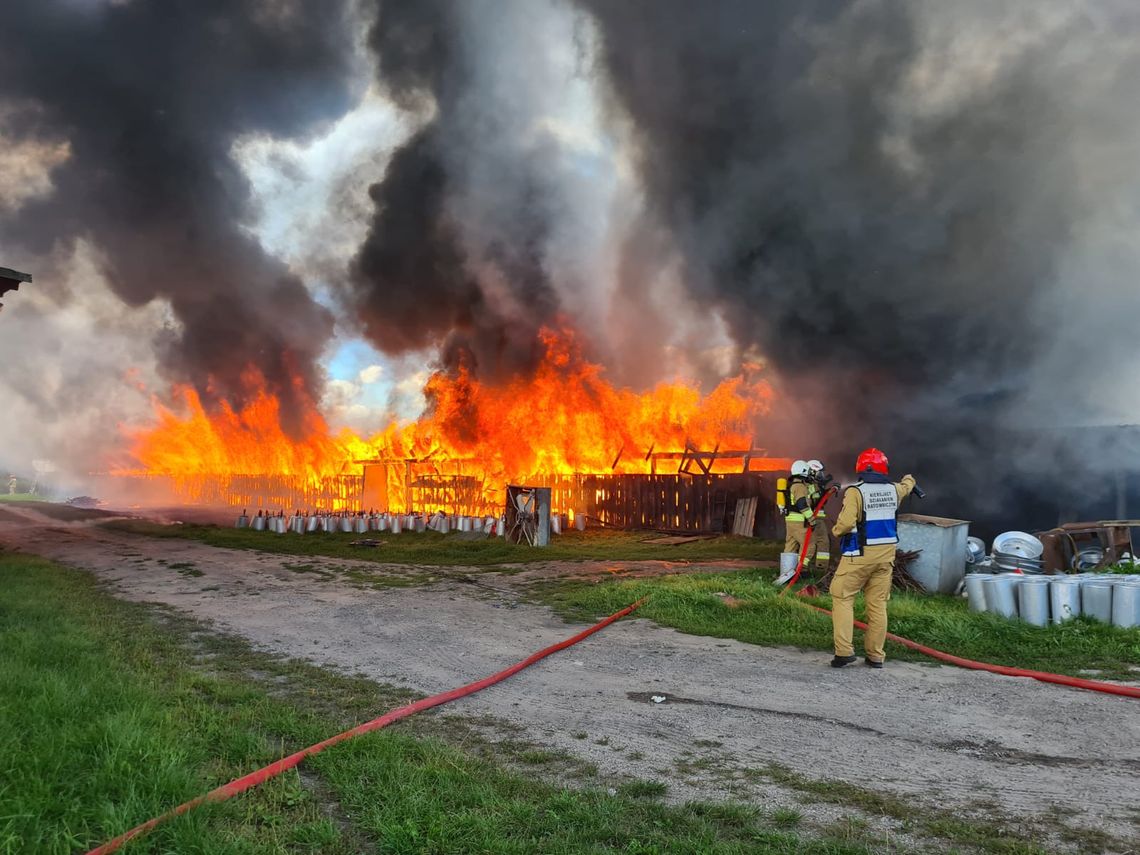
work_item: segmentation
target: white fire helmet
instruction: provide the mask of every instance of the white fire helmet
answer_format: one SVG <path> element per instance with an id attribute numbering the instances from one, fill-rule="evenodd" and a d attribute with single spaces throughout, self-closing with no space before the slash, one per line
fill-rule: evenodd
<path id="1" fill-rule="evenodd" d="M 812 474 L 818 474 L 824 470 L 824 464 L 816 458 L 811 460 L 807 461 L 807 466 Z"/>
<path id="2" fill-rule="evenodd" d="M 794 461 L 790 470 L 792 476 L 807 476 L 810 471 L 808 462 L 801 459 Z"/>

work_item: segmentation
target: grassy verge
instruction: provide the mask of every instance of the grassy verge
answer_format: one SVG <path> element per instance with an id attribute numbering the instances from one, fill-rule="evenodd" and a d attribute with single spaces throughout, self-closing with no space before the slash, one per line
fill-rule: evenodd
<path id="1" fill-rule="evenodd" d="M 48 500 L 41 495 L 28 493 L 20 493 L 12 494 L 6 493 L 0 493 L 0 503 L 7 502 L 44 502 Z"/>
<path id="2" fill-rule="evenodd" d="M 148 536 L 193 539 L 218 547 L 249 549 L 303 556 L 324 556 L 392 563 L 431 565 L 477 566 L 544 561 L 605 560 L 660 560 L 683 561 L 719 559 L 737 559 L 753 561 L 775 560 L 780 550 L 780 544 L 743 537 L 721 536 L 673 546 L 642 542 L 655 537 L 651 533 L 596 530 L 584 532 L 573 531 L 554 537 L 548 547 L 540 549 L 509 543 L 503 538 L 477 538 L 458 533 L 444 535 L 434 532 L 392 534 L 373 532 L 366 535 L 346 534 L 281 535 L 212 525 L 165 525 L 137 520 L 107 522 L 106 527 Z M 378 540 L 384 544 L 377 548 L 352 547 L 351 542 L 363 538 Z"/>
<path id="3" fill-rule="evenodd" d="M 789 597 L 780 598 L 769 571 L 760 570 L 726 574 L 661 576 L 650 580 L 548 583 L 534 588 L 536 595 L 570 618 L 585 620 L 607 613 L 647 594 L 650 600 L 638 615 L 692 634 L 731 638 L 755 644 L 792 646 L 823 651 L 831 651 L 831 626 L 827 617 L 804 607 Z M 1057 626 L 1041 628 L 991 615 L 969 612 L 964 598 L 894 594 L 889 607 L 890 630 L 896 634 L 957 655 L 993 663 L 1075 675 L 1093 669 L 1109 677 L 1137 680 L 1140 676 L 1134 669 L 1140 667 L 1140 629 L 1122 629 L 1082 618 Z M 888 641 L 888 657 L 929 662 L 933 660 Z M 739 601 L 729 607 L 718 593 L 725 593 Z M 829 608 L 829 596 L 808 601 Z M 863 618 L 861 597 L 857 602 L 856 617 Z"/>
<path id="4" fill-rule="evenodd" d="M 184 619 L 108 598 L 88 576 L 36 559 L 0 554 L 0 745 L 0 853 L 67 852 L 90 847 L 197 794 L 407 699 L 407 693 L 254 653 L 235 640 L 212 636 Z M 437 852 L 723 852 L 851 854 L 868 851 L 862 843 L 806 839 L 781 829 L 782 822 L 750 807 L 731 804 L 668 806 L 654 800 L 660 788 L 628 786 L 611 794 L 599 788 L 569 789 L 545 783 L 402 725 L 339 745 L 289 773 L 227 802 L 203 807 L 167 823 L 130 847 L 130 852 Z M 434 714 L 419 720 L 431 727 L 445 727 L 449 718 Z M 521 752 L 522 762 L 535 762 L 532 748 Z"/>

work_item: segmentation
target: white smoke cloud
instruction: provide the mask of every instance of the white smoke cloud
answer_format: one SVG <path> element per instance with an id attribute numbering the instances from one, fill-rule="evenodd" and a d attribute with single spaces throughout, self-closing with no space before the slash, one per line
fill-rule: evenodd
<path id="1" fill-rule="evenodd" d="M 61 277 L 46 275 L 8 295 L 0 319 L 0 398 L 5 403 L 0 421 L 0 458 L 13 472 L 30 473 L 34 459 L 53 460 L 61 470 L 52 480 L 79 493 L 89 472 L 124 464 L 124 426 L 145 421 L 153 415 L 150 392 L 166 388 L 157 371 L 153 341 L 172 325 L 169 309 L 158 301 L 136 309 L 126 307 L 110 290 L 98 270 L 98 261 L 90 247 L 80 242 L 72 258 L 63 260 Z"/>
<path id="2" fill-rule="evenodd" d="M 372 88 L 366 88 L 357 106 L 323 131 L 306 140 L 283 140 L 263 135 L 245 137 L 235 145 L 233 155 L 251 184 L 259 217 L 249 227 L 266 251 L 287 262 L 294 271 L 316 288 L 328 306 L 338 308 L 322 285 L 342 277 L 366 230 L 372 206 L 364 189 L 383 169 L 391 153 L 409 134 L 408 120 Z"/>

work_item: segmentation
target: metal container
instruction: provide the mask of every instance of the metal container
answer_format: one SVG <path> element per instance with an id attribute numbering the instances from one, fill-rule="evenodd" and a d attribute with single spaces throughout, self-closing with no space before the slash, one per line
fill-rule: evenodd
<path id="1" fill-rule="evenodd" d="M 381 532 L 389 531 L 390 523 L 389 517 L 385 514 L 378 516 L 376 523 L 376 531 Z"/>
<path id="2" fill-rule="evenodd" d="M 460 532 L 469 532 L 471 529 L 470 518 L 465 515 L 459 515 L 457 522 L 457 530 Z"/>
<path id="3" fill-rule="evenodd" d="M 1031 534 L 1019 531 L 1010 531 L 997 536 L 993 542 L 993 550 L 995 554 L 1000 552 L 1024 558 L 1041 559 L 1044 551 L 1044 545 L 1038 538 Z"/>
<path id="4" fill-rule="evenodd" d="M 419 533 L 423 533 L 426 529 L 426 518 L 421 515 L 416 515 L 414 519 L 414 530 Z"/>
<path id="5" fill-rule="evenodd" d="M 322 523 L 321 527 L 324 532 L 329 533 L 335 533 L 338 529 L 338 522 L 337 518 L 330 514 L 325 514 L 322 519 Z"/>
<path id="6" fill-rule="evenodd" d="M 579 531 L 585 531 L 587 522 L 585 513 L 576 513 L 574 521 L 575 528 Z"/>
<path id="7" fill-rule="evenodd" d="M 965 576 L 965 583 L 970 611 L 977 612 L 982 612 L 986 611 L 986 606 L 984 580 L 990 578 L 990 574 L 974 573 L 970 573 Z"/>
<path id="8" fill-rule="evenodd" d="M 898 520 L 899 549 L 912 551 L 921 550 L 920 554 L 908 567 L 909 575 L 928 592 L 935 593 L 953 594 L 962 583 L 966 570 L 967 539 L 969 522 L 960 520 L 913 514 L 900 514 Z"/>
<path id="9" fill-rule="evenodd" d="M 1112 605 L 1112 624 L 1117 627 L 1128 628 L 1140 627 L 1140 582 L 1128 582 L 1127 583 L 1114 585 Z"/>
<path id="10" fill-rule="evenodd" d="M 1105 556 L 1104 550 L 1099 547 L 1088 547 L 1081 550 L 1074 555 L 1072 564 L 1073 568 L 1081 571 L 1094 569 L 1103 563 Z"/>
<path id="11" fill-rule="evenodd" d="M 401 519 L 398 515 L 391 518 L 390 530 L 392 534 L 400 534 L 402 530 Z"/>
<path id="12" fill-rule="evenodd" d="M 970 535 L 967 539 L 967 548 L 966 561 L 969 565 L 978 563 L 984 559 L 986 552 L 984 540 Z"/>
<path id="13" fill-rule="evenodd" d="M 987 611 L 1008 618 L 1014 618 L 1018 616 L 1017 604 L 1013 574 L 1000 574 L 988 577 L 983 580 L 985 602 Z"/>
<path id="14" fill-rule="evenodd" d="M 1106 623 L 1112 623 L 1112 603 L 1114 587 L 1112 583 L 1102 578 L 1083 581 L 1081 586 L 1082 612 L 1085 615 Z"/>
<path id="15" fill-rule="evenodd" d="M 1054 624 L 1060 624 L 1081 614 L 1081 580 L 1075 577 L 1059 576 L 1050 577 L 1050 593 L 1051 619 Z"/>
<path id="16" fill-rule="evenodd" d="M 780 555 L 780 576 L 793 574 L 799 562 L 799 554 L 792 552 L 782 552 Z"/>
<path id="17" fill-rule="evenodd" d="M 550 515 L 551 534 L 558 535 L 562 534 L 562 519 L 561 514 L 555 513 Z"/>
<path id="18" fill-rule="evenodd" d="M 343 533 L 354 533 L 354 522 L 352 517 L 348 516 L 341 516 L 339 521 L 340 531 Z"/>
<path id="19" fill-rule="evenodd" d="M 367 518 L 360 516 L 355 519 L 354 531 L 358 534 L 364 534 L 368 532 L 369 528 L 369 522 Z"/>
<path id="20" fill-rule="evenodd" d="M 1043 627 L 1048 625 L 1050 620 L 1050 581 L 1045 577 L 1038 576 L 1026 578 L 1021 581 L 1017 588 L 1019 613 L 1021 619 L 1033 625 Z"/>
<path id="21" fill-rule="evenodd" d="M 306 530 L 306 518 L 297 513 L 292 518 L 290 522 L 290 532 L 297 534 L 303 534 Z"/>
<path id="22" fill-rule="evenodd" d="M 1039 575 L 1044 572 L 1043 562 L 1038 559 L 1027 558 L 1013 553 L 1008 553 L 995 549 L 992 558 L 993 565 L 1006 571 Z"/>
<path id="23" fill-rule="evenodd" d="M 315 515 L 310 515 L 307 520 L 305 527 L 305 533 L 313 533 L 319 531 L 320 529 L 321 520 L 319 516 Z"/>
<path id="24" fill-rule="evenodd" d="M 450 520 L 445 514 L 444 516 L 439 517 L 436 524 L 436 530 L 443 534 L 448 534 L 451 530 Z"/>
<path id="25" fill-rule="evenodd" d="M 242 513 L 237 519 L 235 525 L 236 528 L 248 528 L 250 524 L 250 520 L 244 509 Z"/>
<path id="26" fill-rule="evenodd" d="M 505 517 L 500 516 L 496 522 L 496 526 L 495 535 L 499 537 L 504 537 L 506 532 L 506 524 Z"/>
<path id="27" fill-rule="evenodd" d="M 252 519 L 251 528 L 257 531 L 261 531 L 265 530 L 265 518 L 260 512 Z"/>

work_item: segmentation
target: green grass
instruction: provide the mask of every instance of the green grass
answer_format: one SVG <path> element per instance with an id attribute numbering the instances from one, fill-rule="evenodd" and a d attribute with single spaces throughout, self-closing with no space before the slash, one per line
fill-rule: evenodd
<path id="1" fill-rule="evenodd" d="M 377 532 L 361 535 L 344 533 L 299 535 L 283 535 L 221 526 L 192 524 L 166 525 L 137 520 L 121 520 L 105 523 L 108 528 L 143 535 L 197 540 L 213 546 L 256 550 L 302 556 L 325 556 L 390 563 L 430 565 L 477 566 L 544 561 L 601 560 L 688 560 L 739 559 L 753 561 L 775 560 L 782 546 L 773 542 L 729 535 L 673 546 L 640 542 L 654 536 L 650 533 L 597 530 L 582 532 L 575 530 L 552 538 L 550 546 L 540 549 L 509 543 L 503 538 L 474 539 L 458 533 L 444 535 L 434 532 L 390 534 Z M 384 544 L 377 548 L 352 547 L 351 541 L 365 538 L 380 540 Z"/>
<path id="2" fill-rule="evenodd" d="M 787 645 L 811 650 L 830 651 L 832 643 L 830 620 L 789 596 L 781 598 L 772 583 L 772 571 L 757 570 L 726 574 L 675 575 L 643 580 L 545 583 L 534 587 L 535 596 L 551 604 L 568 619 L 589 620 L 612 612 L 645 595 L 650 597 L 637 616 L 693 634 L 736 639 L 758 645 Z M 1037 627 L 989 614 L 970 612 L 963 598 L 894 593 L 889 606 L 890 630 L 899 635 L 960 656 L 993 663 L 1074 675 L 1086 670 L 1097 670 L 1107 677 L 1137 680 L 1140 676 L 1134 669 L 1140 666 L 1140 628 L 1124 629 L 1081 618 L 1059 626 Z M 935 661 L 888 640 L 888 658 L 930 662 Z M 715 594 L 727 593 L 743 602 L 730 608 Z M 829 608 L 831 598 L 824 596 L 809 601 Z M 856 606 L 856 618 L 863 618 L 861 597 Z"/>
<path id="3" fill-rule="evenodd" d="M 408 699 L 408 693 L 254 652 L 239 641 L 212 634 L 185 618 L 110 598 L 87 575 L 22 555 L 0 554 L 0 745 L 0 853 L 64 853 L 88 848 L 215 786 Z M 437 728 L 460 727 L 446 716 L 430 715 L 332 748 L 293 771 L 224 803 L 208 805 L 169 822 L 130 846 L 128 852 L 252 853 L 447 852 L 736 852 L 853 855 L 868 851 L 862 844 L 806 839 L 778 828 L 754 809 L 738 805 L 665 805 L 655 801 L 661 787 L 633 784 L 611 796 L 602 788 L 568 789 L 511 770 L 475 752 L 457 750 L 442 739 L 417 736 L 419 722 Z M 555 758 L 532 756 L 545 769 Z"/>
<path id="4" fill-rule="evenodd" d="M 624 783 L 617 788 L 620 794 L 633 798 L 641 798 L 652 799 L 664 797 L 668 791 L 668 785 L 659 781 L 636 780 Z"/>
<path id="5" fill-rule="evenodd" d="M 772 822 L 778 826 L 784 828 L 792 828 L 800 824 L 803 820 L 803 816 L 801 812 L 792 808 L 778 808 L 772 812 L 771 817 Z"/>
<path id="6" fill-rule="evenodd" d="M 12 494 L 5 492 L 0 494 L 0 502 L 41 502 L 48 501 L 45 497 L 37 494 L 25 493 L 20 493 Z"/>

